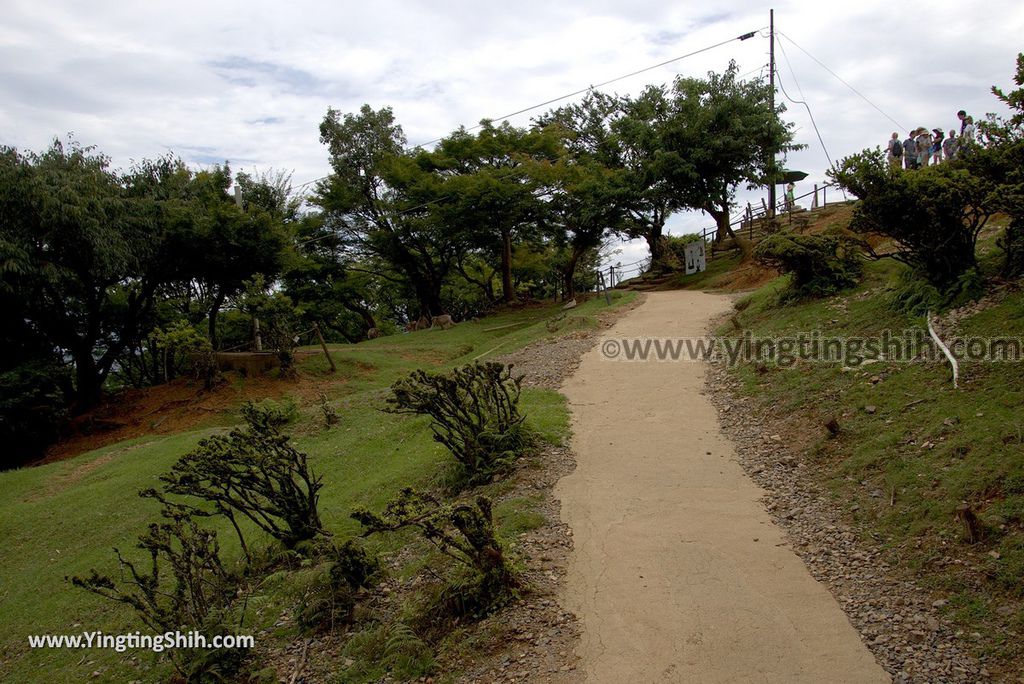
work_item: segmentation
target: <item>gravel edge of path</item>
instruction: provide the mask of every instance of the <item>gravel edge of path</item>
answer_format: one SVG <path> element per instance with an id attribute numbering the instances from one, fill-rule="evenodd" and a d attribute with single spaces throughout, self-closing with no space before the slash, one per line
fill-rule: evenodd
<path id="1" fill-rule="evenodd" d="M 939 613 L 945 603 L 886 562 L 880 544 L 872 544 L 845 520 L 841 507 L 815 479 L 799 448 L 792 447 L 783 436 L 790 427 L 780 417 L 756 408 L 739 393 L 740 383 L 721 365 L 707 366 L 704 391 L 717 408 L 721 429 L 734 442 L 739 463 L 751 479 L 767 492 L 762 501 L 775 523 L 784 531 L 792 547 L 815 579 L 828 588 L 877 660 L 898 684 L 992 682 L 989 671 L 963 647 L 967 639 L 978 637 L 955 630 Z"/>

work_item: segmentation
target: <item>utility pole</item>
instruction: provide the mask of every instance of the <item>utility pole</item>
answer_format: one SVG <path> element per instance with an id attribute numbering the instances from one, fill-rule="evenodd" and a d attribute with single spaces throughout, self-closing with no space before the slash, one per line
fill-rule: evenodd
<path id="1" fill-rule="evenodd" d="M 770 49 L 769 78 L 770 90 L 769 94 L 770 98 L 770 115 L 774 120 L 775 114 L 775 52 L 774 48 L 775 44 L 774 31 L 774 10 L 770 8 L 770 22 L 769 29 Z M 769 196 L 769 218 L 774 218 L 776 209 L 776 184 L 775 161 L 775 149 L 769 149 L 770 157 L 768 166 Z"/>

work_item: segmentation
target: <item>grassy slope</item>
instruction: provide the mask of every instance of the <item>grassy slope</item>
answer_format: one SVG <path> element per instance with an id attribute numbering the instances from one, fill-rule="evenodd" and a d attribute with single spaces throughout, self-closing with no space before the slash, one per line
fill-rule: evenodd
<path id="1" fill-rule="evenodd" d="M 158 438 L 143 438 L 112 445 L 67 461 L 0 474 L 0 536 L 6 544 L 0 564 L 0 678 L 6 682 L 78 682 L 100 669 L 106 681 L 123 681 L 140 678 L 136 668 L 154 663 L 150 655 L 115 654 L 107 651 L 28 650 L 26 635 L 100 630 L 111 635 L 138 629 L 130 611 L 69 586 L 63 577 L 88 572 L 90 568 L 115 573 L 114 545 L 130 555 L 136 538 L 159 511 L 155 504 L 137 497 L 137 490 L 155 485 L 155 479 L 213 428 Z M 342 538 L 356 529 L 348 513 L 359 504 L 378 508 L 403 486 L 436 482 L 448 460 L 442 447 L 431 440 L 426 420 L 382 414 L 379 410 L 389 384 L 414 368 L 440 368 L 498 355 L 551 335 L 545 323 L 558 312 L 555 306 L 519 310 L 460 325 L 449 331 L 429 331 L 383 338 L 353 346 L 334 347 L 332 354 L 350 378 L 331 399 L 342 420 L 331 430 L 320 429 L 317 405 L 300 407 L 300 418 L 294 427 L 297 444 L 310 455 L 314 469 L 325 476 L 320 508 L 326 526 Z M 562 396 L 553 391 L 524 391 L 523 404 L 531 425 L 551 441 L 561 441 L 567 434 L 567 413 Z M 556 335 L 597 325 L 594 315 L 606 306 L 603 299 L 583 303 L 562 321 Z M 270 590 L 251 599 L 258 625 L 272 624 L 289 599 Z M 507 503 L 497 512 L 505 528 L 518 528 L 532 515 Z M 240 553 L 227 525 L 219 525 L 222 546 L 228 558 Z M 326 360 L 320 355 L 304 362 L 305 373 L 326 373 Z M 621 294 L 611 306 L 627 303 L 632 294 Z"/>
<path id="2" fill-rule="evenodd" d="M 861 530 L 883 544 L 898 567 L 921 578 L 937 595 L 951 600 L 945 610 L 967 633 L 978 632 L 977 648 L 1012 669 L 1019 669 L 1022 653 L 1024 568 L 1024 364 L 968 364 L 962 367 L 961 389 L 953 389 L 948 365 L 876 363 L 859 367 L 802 363 L 791 369 L 745 365 L 736 370 L 752 403 L 788 424 L 790 437 L 807 448 L 807 457 Z M 776 301 L 786 278 L 775 279 L 739 303 L 738 323 L 756 336 L 817 330 L 841 336 L 875 335 L 886 329 L 897 331 L 924 327 L 924 320 L 897 313 L 889 302 L 901 266 L 891 262 L 872 263 L 863 284 L 834 298 L 781 306 Z M 959 326 L 962 335 L 1024 337 L 1024 293 L 1017 291 L 993 307 L 966 318 Z M 970 504 L 988 528 L 988 536 L 980 545 L 966 545 L 953 512 L 962 501 Z M 829 438 L 822 424 L 834 416 L 843 428 L 838 438 Z M 982 264 L 991 264 L 991 234 L 983 245 Z"/>

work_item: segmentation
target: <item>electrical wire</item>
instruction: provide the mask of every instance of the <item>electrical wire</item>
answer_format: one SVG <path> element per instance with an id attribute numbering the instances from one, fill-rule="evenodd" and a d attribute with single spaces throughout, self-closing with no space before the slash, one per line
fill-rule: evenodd
<path id="1" fill-rule="evenodd" d="M 862 93 L 845 80 L 786 34 L 780 31 L 776 31 L 776 35 L 783 37 L 809 57 L 826 71 L 866 102 L 886 118 L 896 125 L 900 130 L 910 130 L 884 111 Z"/>
<path id="2" fill-rule="evenodd" d="M 783 94 L 790 102 L 804 106 L 806 110 L 820 144 L 829 163 L 830 168 L 834 169 L 835 165 L 833 162 L 818 128 L 808 103 L 804 100 L 796 100 L 789 96 L 781 80 L 778 70 L 776 68 L 775 75 L 778 83 Z M 782 51 L 801 96 L 804 97 L 791 64 L 783 47 Z"/>
<path id="3" fill-rule="evenodd" d="M 732 42 L 746 40 L 762 29 L 757 31 L 749 32 L 662 62 L 616 77 L 534 105 L 501 116 L 493 117 L 487 120 L 505 120 L 513 117 L 593 90 L 682 60 L 722 46 Z M 320 181 L 328 179 L 330 174 L 301 184 L 295 187 L 296 191 Z M 444 140 L 442 137 L 414 145 L 411 149 L 417 149 Z M 464 130 L 469 131 L 481 128 L 483 124 L 477 124 Z"/>
<path id="4" fill-rule="evenodd" d="M 611 84 L 670 64 L 725 45 L 734 41 L 742 41 L 752 36 L 755 32 L 750 32 L 694 51 L 602 82 L 575 91 L 504 115 L 489 118 L 488 120 L 505 120 L 528 112 Z M 411 149 L 417 149 L 440 141 L 444 138 L 438 138 L 416 145 Z M 482 127 L 482 123 L 466 129 L 468 131 Z"/>

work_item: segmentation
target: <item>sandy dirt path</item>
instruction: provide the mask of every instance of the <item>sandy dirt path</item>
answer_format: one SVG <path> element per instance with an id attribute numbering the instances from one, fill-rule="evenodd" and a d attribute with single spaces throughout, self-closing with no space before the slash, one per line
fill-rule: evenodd
<path id="1" fill-rule="evenodd" d="M 571 404 L 577 469 L 557 485 L 563 517 L 573 530 L 574 546 L 564 601 L 582 620 L 583 633 L 578 653 L 586 681 L 617 683 L 676 682 L 878 683 L 891 681 L 870 654 L 830 593 L 813 579 L 758 501 L 763 491 L 749 480 L 736 462 L 732 444 L 719 431 L 717 413 L 702 392 L 705 364 L 609 361 L 602 356 L 603 341 L 625 337 L 702 336 L 710 319 L 729 308 L 730 299 L 719 295 L 678 291 L 649 294 L 646 302 L 620 320 L 584 358 L 579 369 L 563 386 Z"/>

